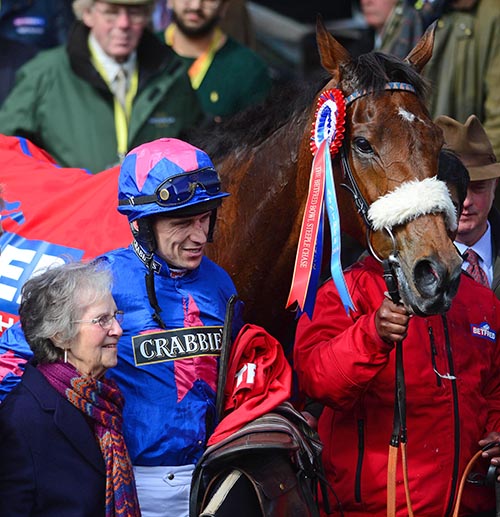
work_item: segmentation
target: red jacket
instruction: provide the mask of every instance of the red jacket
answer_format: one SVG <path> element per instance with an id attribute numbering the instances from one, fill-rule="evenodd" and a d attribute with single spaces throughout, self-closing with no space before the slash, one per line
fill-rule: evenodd
<path id="1" fill-rule="evenodd" d="M 225 416 L 218 425 L 209 439 L 208 446 L 217 443 L 237 431 L 246 424 L 272 410 L 291 397 L 292 370 L 285 357 L 281 344 L 261 327 L 247 323 L 240 331 L 232 346 L 228 366 L 227 376 L 224 394 L 225 403 L 224 408 Z"/>
<path id="2" fill-rule="evenodd" d="M 301 390 L 309 396 L 323 402 L 326 406 L 319 421 L 319 433 L 325 447 L 323 459 L 327 476 L 341 502 L 345 516 L 386 516 L 387 459 L 393 419 L 395 375 L 394 369 L 395 349 L 379 337 L 375 328 L 374 316 L 381 303 L 386 289 L 379 264 L 370 257 L 352 267 L 344 274 L 357 311 L 347 316 L 332 280 L 319 289 L 312 321 L 304 314 L 299 322 L 296 337 L 294 360 Z M 500 303 L 490 291 L 463 274 L 458 293 L 446 316 L 414 317 L 410 320 L 408 334 L 403 344 L 405 373 L 407 389 L 408 469 L 414 514 L 419 517 L 441 517 L 447 515 L 455 497 L 458 483 L 468 461 L 479 448 L 478 441 L 491 431 L 500 431 L 500 357 L 496 339 L 500 324 Z M 462 515 L 469 515 L 480 510 L 494 508 L 493 490 L 468 486 L 462 500 Z M 407 515 L 401 470 L 398 465 L 397 516 Z M 483 337 L 478 337 L 476 328 L 487 323 L 490 328 L 482 327 Z"/>

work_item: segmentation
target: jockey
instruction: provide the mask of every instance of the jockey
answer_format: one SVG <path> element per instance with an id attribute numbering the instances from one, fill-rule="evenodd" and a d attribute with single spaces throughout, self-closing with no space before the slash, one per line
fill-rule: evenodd
<path id="1" fill-rule="evenodd" d="M 217 208 L 228 194 L 221 189 L 219 176 L 206 153 L 184 142 L 174 139 L 160 139 L 140 146 L 129 153 L 121 166 L 118 193 L 118 210 L 128 218 L 134 238 L 132 246 L 107 253 L 103 259 L 109 262 L 114 273 L 113 297 L 125 313 L 123 337 L 119 344 L 118 366 L 112 376 L 120 386 L 127 402 L 124 414 L 124 434 L 133 463 L 142 515 L 187 515 L 191 474 L 215 425 L 215 400 L 218 359 L 227 301 L 236 291 L 227 273 L 203 255 L 204 250 L 213 233 Z"/>

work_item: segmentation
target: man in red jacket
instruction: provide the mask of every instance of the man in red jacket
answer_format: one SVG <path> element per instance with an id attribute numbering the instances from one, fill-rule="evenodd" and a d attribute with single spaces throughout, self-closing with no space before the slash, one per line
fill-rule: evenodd
<path id="1" fill-rule="evenodd" d="M 370 256 L 346 270 L 345 276 L 356 310 L 347 314 L 335 286 L 330 279 L 318 292 L 312 320 L 305 314 L 299 320 L 293 357 L 300 388 L 306 395 L 326 405 L 319 420 L 319 434 L 324 444 L 323 459 L 327 478 L 338 497 L 337 513 L 350 517 L 387 515 L 388 454 L 394 415 L 395 343 L 403 341 L 406 384 L 408 444 L 407 451 L 409 486 L 414 513 L 420 517 L 434 517 L 451 515 L 460 480 L 468 462 L 481 446 L 500 440 L 500 351 L 496 342 L 500 329 L 500 304 L 490 289 L 481 286 L 464 273 L 456 296 L 447 314 L 425 317 L 411 316 L 405 307 L 395 304 L 384 295 L 387 290 L 379 263 Z M 462 515 L 478 515 L 491 510 L 495 505 L 493 489 L 467 483 L 462 500 Z M 402 470 L 398 465 L 396 484 L 396 516 L 407 515 Z M 500 465 L 500 448 L 495 446 L 483 454 L 485 464 Z M 449 176 L 441 178 L 451 183 L 450 191 L 459 193 L 457 204 L 462 205 L 466 189 Z M 466 172 L 460 162 L 454 162 L 448 168 L 449 173 Z"/>

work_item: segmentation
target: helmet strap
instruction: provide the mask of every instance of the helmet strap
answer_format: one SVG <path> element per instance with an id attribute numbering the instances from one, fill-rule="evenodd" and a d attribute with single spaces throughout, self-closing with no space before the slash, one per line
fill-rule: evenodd
<path id="1" fill-rule="evenodd" d="M 213 243 L 213 236 L 216 222 L 217 214 L 217 208 L 216 208 L 212 210 L 210 217 L 208 234 L 207 235 L 207 242 L 211 243 L 212 241 Z"/>
<path id="2" fill-rule="evenodd" d="M 150 217 L 144 217 L 130 223 L 130 227 L 134 238 L 138 243 L 146 252 L 150 254 L 155 252 L 157 247 L 156 239 L 154 233 Z"/>
<path id="3" fill-rule="evenodd" d="M 155 290 L 155 284 L 154 280 L 155 270 L 154 252 L 157 246 L 156 239 L 153 230 L 150 217 L 145 217 L 130 223 L 130 227 L 135 240 L 134 245 L 134 249 L 136 253 L 146 266 L 147 270 L 145 277 L 145 281 L 147 294 L 150 305 L 154 312 L 152 318 L 161 328 L 166 329 L 166 326 L 159 314 L 162 310 L 158 303 Z"/>
<path id="4" fill-rule="evenodd" d="M 152 316 L 153 319 L 161 328 L 166 329 L 166 326 L 159 314 L 162 310 L 158 303 L 155 290 L 154 279 L 153 258 L 151 258 L 146 265 L 147 265 L 148 271 L 145 277 L 146 288 L 149 302 L 154 312 Z"/>

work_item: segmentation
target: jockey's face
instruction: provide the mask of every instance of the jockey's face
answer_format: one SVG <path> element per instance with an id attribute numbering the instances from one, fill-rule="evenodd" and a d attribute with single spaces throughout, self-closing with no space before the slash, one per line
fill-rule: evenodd
<path id="1" fill-rule="evenodd" d="M 157 216 L 153 221 L 153 229 L 157 244 L 157 254 L 162 258 L 171 266 L 175 268 L 192 270 L 199 266 L 203 256 L 209 230 L 211 210 L 198 215 L 178 218 L 161 216 Z"/>
<path id="2" fill-rule="evenodd" d="M 119 62 L 125 61 L 136 48 L 150 17 L 150 8 L 147 4 L 141 5 L 125 5 L 96 1 L 90 8 L 84 11 L 82 18 L 84 23 L 90 28 L 91 32 L 101 47 L 107 55 Z"/>

